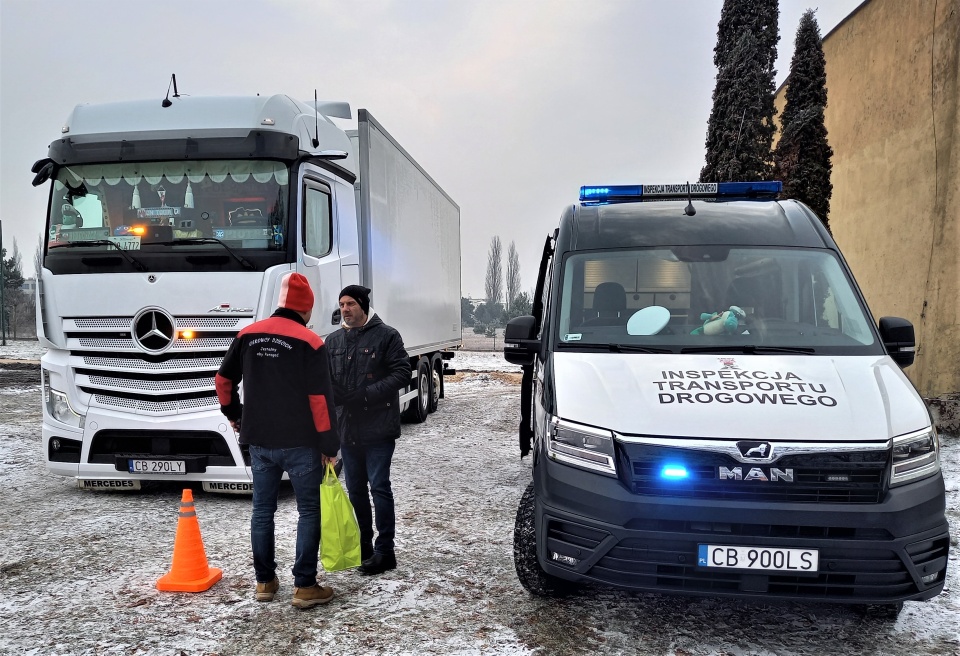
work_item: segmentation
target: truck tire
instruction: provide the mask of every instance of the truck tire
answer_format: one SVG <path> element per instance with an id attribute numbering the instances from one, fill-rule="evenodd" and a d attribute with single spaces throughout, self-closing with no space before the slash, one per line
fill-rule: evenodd
<path id="1" fill-rule="evenodd" d="M 440 397 L 443 389 L 442 372 L 442 360 L 438 357 L 432 361 L 431 368 L 431 373 L 429 389 L 428 408 L 429 413 L 434 413 L 438 409 Z"/>
<path id="2" fill-rule="evenodd" d="M 404 418 L 411 423 L 421 423 L 425 421 L 429 413 L 430 377 L 431 376 L 428 363 L 426 359 L 422 358 L 418 361 L 415 382 L 417 394 L 415 398 L 411 400 L 410 405 L 404 414 Z"/>
<path id="3" fill-rule="evenodd" d="M 514 564 L 521 586 L 533 595 L 548 597 L 561 597 L 573 592 L 576 587 L 574 583 L 552 576 L 544 571 L 537 558 L 535 496 L 532 481 L 526 489 L 519 503 L 515 523 L 514 546 Z"/>

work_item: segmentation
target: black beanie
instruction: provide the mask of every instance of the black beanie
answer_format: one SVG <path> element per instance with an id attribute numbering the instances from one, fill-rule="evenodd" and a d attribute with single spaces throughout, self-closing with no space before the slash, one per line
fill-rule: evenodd
<path id="1" fill-rule="evenodd" d="M 356 300 L 365 314 L 369 315 L 370 300 L 369 295 L 371 291 L 370 289 L 359 285 L 349 285 L 340 292 L 338 299 L 344 296 L 348 296 Z"/>

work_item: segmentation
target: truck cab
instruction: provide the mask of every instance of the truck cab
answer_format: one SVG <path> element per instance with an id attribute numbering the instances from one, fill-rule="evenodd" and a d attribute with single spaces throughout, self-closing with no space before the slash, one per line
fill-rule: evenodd
<path id="1" fill-rule="evenodd" d="M 898 612 L 904 600 L 927 600 L 943 590 L 949 544 L 937 434 L 923 400 L 900 369 L 914 362 L 914 328 L 904 319 L 886 316 L 875 323 L 841 252 L 818 218 L 801 202 L 779 198 L 780 182 L 583 187 L 580 203 L 566 208 L 556 231 L 546 240 L 532 315 L 512 320 L 505 331 L 505 359 L 523 366 L 520 453 L 533 452 L 533 479 L 518 506 L 514 561 L 521 584 L 533 594 L 556 594 L 586 582 L 636 590 L 725 597 L 772 598 L 874 605 Z"/>

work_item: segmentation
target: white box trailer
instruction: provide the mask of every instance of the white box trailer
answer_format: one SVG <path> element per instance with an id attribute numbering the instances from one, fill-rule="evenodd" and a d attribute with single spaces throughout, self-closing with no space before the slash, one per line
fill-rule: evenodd
<path id="1" fill-rule="evenodd" d="M 411 356 L 459 345 L 461 339 L 459 207 L 367 111 L 360 108 L 358 115 L 358 130 L 347 132 L 358 154 L 360 176 L 356 184 L 360 221 L 360 283 L 372 289 L 372 304 L 385 321 L 399 330 Z"/>
<path id="2" fill-rule="evenodd" d="M 34 164 L 35 186 L 49 182 L 47 237 L 37 295 L 39 338 L 48 350 L 41 360 L 44 400 L 42 454 L 51 473 L 72 477 L 85 489 L 139 489 L 142 480 L 202 481 L 205 490 L 250 492 L 249 456 L 219 410 L 213 378 L 233 337 L 244 327 L 271 314 L 277 305 L 281 277 L 294 270 L 308 277 L 316 295 L 311 328 L 323 337 L 339 327 L 338 291 L 357 282 L 372 288 L 372 307 L 402 334 L 411 360 L 411 384 L 400 395 L 406 419 L 423 422 L 443 397 L 443 377 L 460 339 L 459 207 L 364 109 L 359 112 L 358 129 L 349 135 L 331 119 L 352 117 L 348 103 L 297 101 L 285 95 L 246 97 L 190 97 L 76 106 L 45 158 Z"/>

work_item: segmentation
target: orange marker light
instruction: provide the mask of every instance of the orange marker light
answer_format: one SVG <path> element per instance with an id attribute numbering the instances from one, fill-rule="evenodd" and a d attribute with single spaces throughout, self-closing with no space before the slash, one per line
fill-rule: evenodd
<path id="1" fill-rule="evenodd" d="M 185 330 L 180 332 L 180 338 L 189 340 L 194 338 L 194 334 L 193 331 L 189 330 Z"/>
<path id="2" fill-rule="evenodd" d="M 146 232 L 146 228 L 142 226 L 133 226 L 129 229 L 131 233 L 137 235 L 144 235 Z"/>

